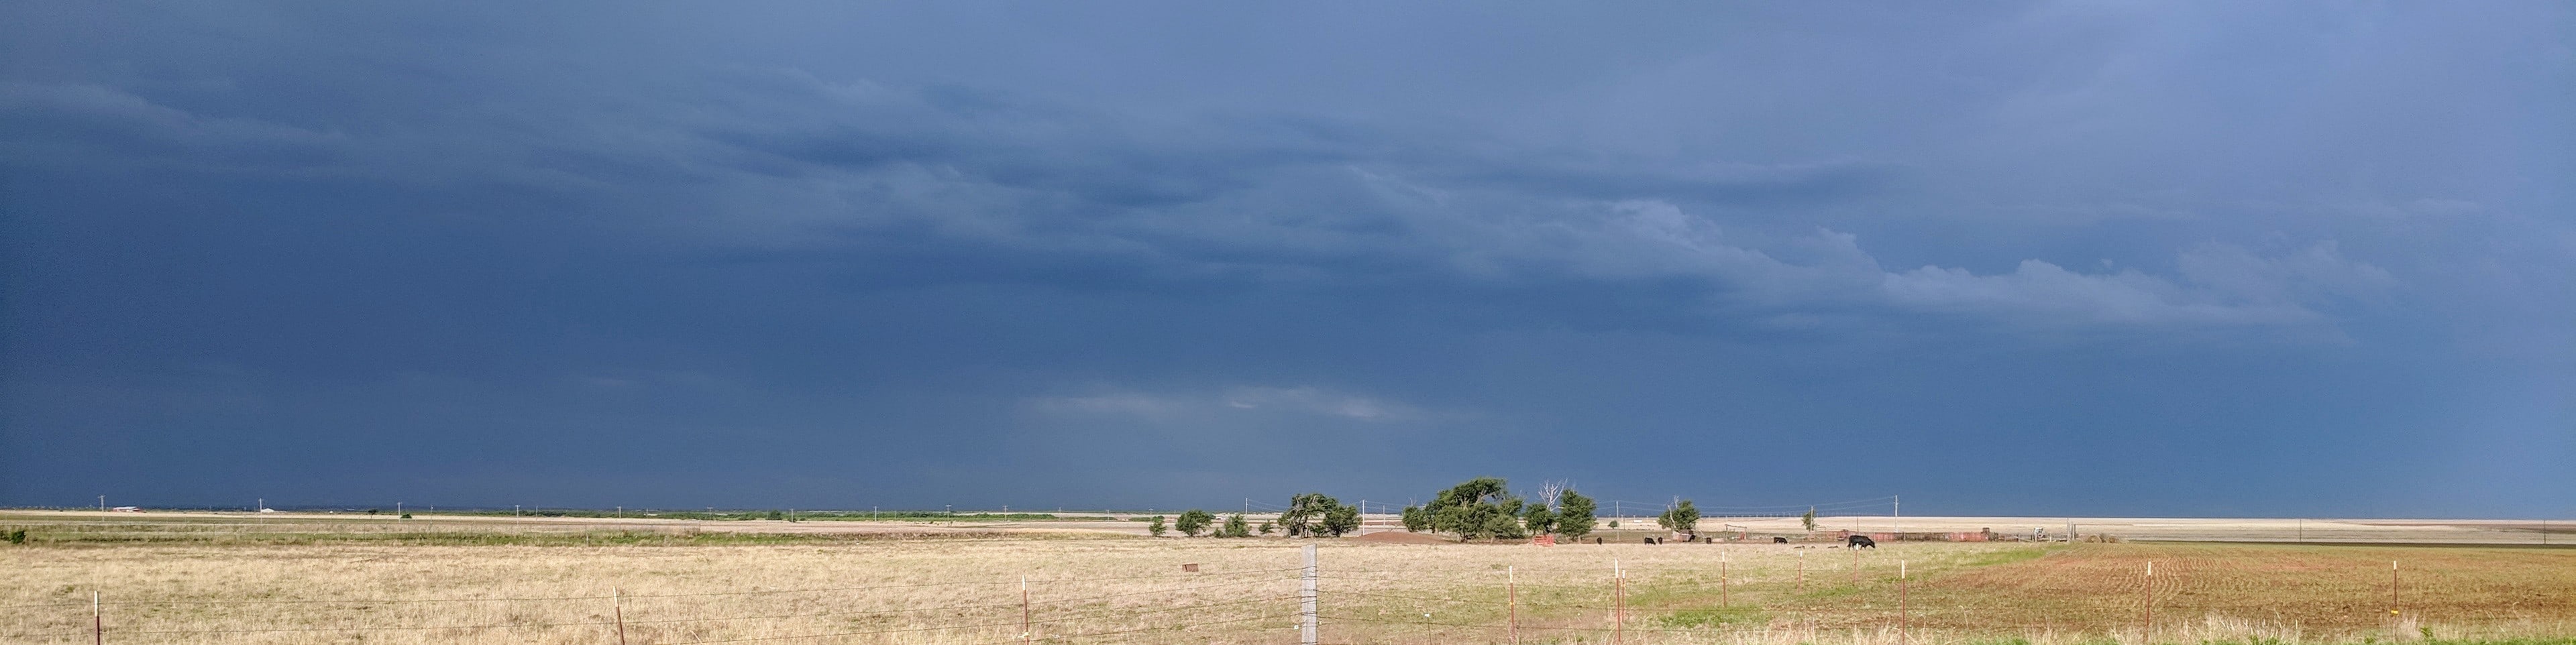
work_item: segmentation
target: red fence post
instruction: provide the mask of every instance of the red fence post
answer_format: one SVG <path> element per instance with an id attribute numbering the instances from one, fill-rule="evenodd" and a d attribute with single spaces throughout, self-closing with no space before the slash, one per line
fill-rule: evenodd
<path id="1" fill-rule="evenodd" d="M 2146 567 L 2143 590 L 2145 600 L 2144 607 L 2144 616 L 2142 624 L 2142 641 L 2151 641 L 2152 637 L 2153 579 L 2153 561 L 2148 561 Z"/>
<path id="2" fill-rule="evenodd" d="M 1619 567 L 1617 561 L 1614 560 L 1614 644 L 1624 642 L 1624 570 Z"/>
<path id="3" fill-rule="evenodd" d="M 619 645 L 626 645 L 626 636 L 623 628 L 622 613 L 622 590 L 612 589 L 613 612 L 615 617 Z"/>

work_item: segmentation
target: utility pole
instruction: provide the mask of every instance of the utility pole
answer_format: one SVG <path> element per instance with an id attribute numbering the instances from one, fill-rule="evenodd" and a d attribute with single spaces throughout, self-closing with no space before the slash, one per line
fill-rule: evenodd
<path id="1" fill-rule="evenodd" d="M 1892 496 L 1892 532 L 1901 534 L 1901 496 Z M 1895 539 L 1901 539 L 1901 535 L 1897 535 Z"/>
<path id="2" fill-rule="evenodd" d="M 105 495 L 99 495 L 98 498 L 99 509 L 102 513 L 106 512 L 105 499 Z"/>

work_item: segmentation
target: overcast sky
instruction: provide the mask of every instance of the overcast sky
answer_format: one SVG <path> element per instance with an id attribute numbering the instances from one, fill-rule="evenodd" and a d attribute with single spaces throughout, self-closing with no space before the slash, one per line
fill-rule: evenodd
<path id="1" fill-rule="evenodd" d="M 0 6 L 1 504 L 338 505 L 1151 508 L 1283 501 L 1294 491 L 1401 502 L 1470 476 L 1568 480 L 1602 498 L 1770 506 L 1903 494 L 1908 514 L 2576 517 L 2576 6 L 2540 1 L 2457 3 L 1542 4 L 706 3 L 10 3 Z"/>

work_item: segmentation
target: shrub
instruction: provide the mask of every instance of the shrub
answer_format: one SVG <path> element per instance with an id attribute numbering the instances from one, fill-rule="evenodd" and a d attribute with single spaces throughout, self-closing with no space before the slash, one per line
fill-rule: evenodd
<path id="1" fill-rule="evenodd" d="M 6 538 L 9 543 L 13 544 L 24 544 L 27 538 L 27 531 L 23 529 L 16 529 L 6 533 Z"/>
<path id="2" fill-rule="evenodd" d="M 1804 530 L 1811 533 L 1816 530 L 1817 522 L 1817 513 L 1816 508 L 1812 507 L 1800 517 Z"/>
<path id="3" fill-rule="evenodd" d="M 1265 536 L 1269 535 L 1277 531 L 1277 527 L 1272 521 L 1266 520 L 1257 526 L 1258 533 Z"/>
<path id="4" fill-rule="evenodd" d="M 1247 537 L 1251 535 L 1249 525 L 1246 519 L 1241 513 L 1228 515 L 1222 527 L 1217 534 L 1217 537 L 1225 537 L 1234 538 Z"/>
<path id="5" fill-rule="evenodd" d="M 1418 506 L 1408 506 L 1403 509 L 1401 516 L 1404 529 L 1409 532 L 1421 532 L 1431 530 L 1430 516 L 1426 509 Z"/>
<path id="6" fill-rule="evenodd" d="M 1197 509 L 1192 509 L 1181 514 L 1176 523 L 1176 528 L 1189 537 L 1196 537 L 1202 532 L 1207 531 L 1209 527 L 1216 519 L 1213 515 L 1203 510 Z"/>
<path id="7" fill-rule="evenodd" d="M 404 513 L 400 515 L 400 519 L 408 520 L 413 518 L 412 514 L 408 513 Z"/>
<path id="8" fill-rule="evenodd" d="M 1150 535 L 1157 537 L 1165 535 L 1167 531 L 1167 527 L 1163 516 L 1158 515 L 1152 517 L 1148 528 Z"/>

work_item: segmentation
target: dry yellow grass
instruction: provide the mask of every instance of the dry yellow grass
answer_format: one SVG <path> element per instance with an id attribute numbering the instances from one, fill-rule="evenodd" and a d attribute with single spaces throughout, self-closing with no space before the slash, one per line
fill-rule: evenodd
<path id="1" fill-rule="evenodd" d="M 768 642 L 951 645 L 986 643 L 1294 643 L 1299 541 L 995 535 L 773 544 L 582 545 L 583 537 L 545 546 L 370 542 L 271 543 L 217 539 L 0 546 L 0 643 L 87 642 L 91 593 L 103 594 L 109 643 L 319 644 L 324 643 L 615 643 L 621 614 L 628 643 Z M 2293 643 L 2410 638 L 2420 626 L 2446 637 L 2564 636 L 2576 614 L 2576 550 L 2101 544 L 2049 547 L 2006 544 L 1900 544 L 1862 552 L 1767 545 L 1375 545 L 1321 540 L 1323 640 L 1328 643 L 1556 642 L 1561 643 L 1930 643 L 2022 637 L 2039 644 L 2142 640 L 2144 597 L 2137 573 L 2147 559 L 2159 559 L 2157 643 L 2273 637 Z M 2384 618 L 2379 581 L 2390 558 L 2416 561 L 2407 613 Z M 1908 569 L 1900 611 L 1897 562 Z M 1024 635 L 1021 578 L 1030 579 Z"/>

